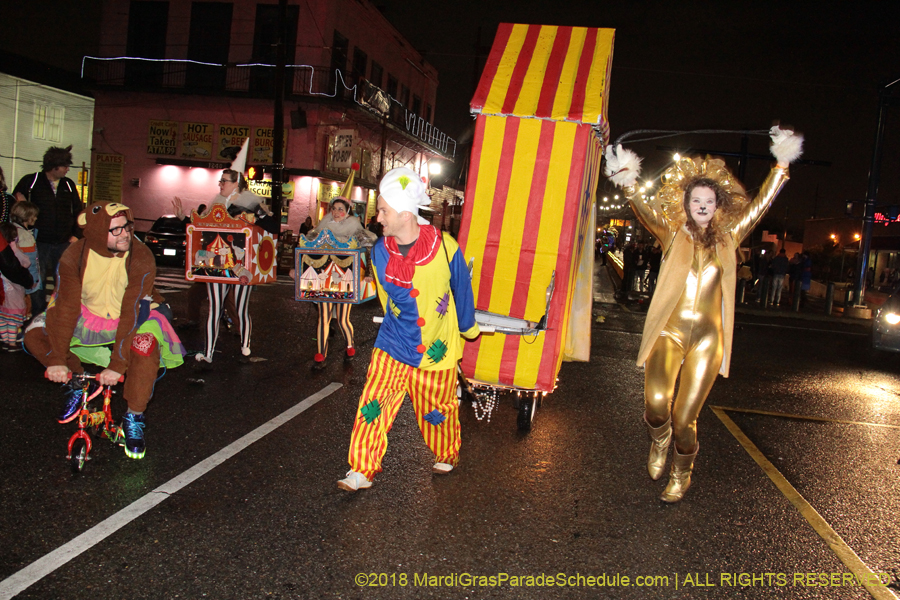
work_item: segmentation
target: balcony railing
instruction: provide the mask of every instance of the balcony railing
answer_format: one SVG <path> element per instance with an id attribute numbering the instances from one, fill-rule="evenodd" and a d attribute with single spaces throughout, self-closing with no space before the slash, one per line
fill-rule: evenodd
<path id="1" fill-rule="evenodd" d="M 271 97 L 274 92 L 275 66 L 265 64 L 216 64 L 174 59 L 150 59 L 125 57 L 111 58 L 83 57 L 82 78 L 98 86 L 122 88 L 141 91 L 178 90 L 188 93 L 225 93 L 255 97 Z M 330 67 L 303 65 L 287 65 L 286 70 L 287 94 L 294 97 L 312 97 L 351 101 L 371 112 L 445 155 L 455 156 L 457 142 L 408 109 L 381 89 L 364 79 Z"/>

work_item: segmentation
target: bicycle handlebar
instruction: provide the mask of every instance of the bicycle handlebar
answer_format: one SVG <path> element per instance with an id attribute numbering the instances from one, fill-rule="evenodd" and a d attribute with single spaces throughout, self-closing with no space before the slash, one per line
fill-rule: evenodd
<path id="1" fill-rule="evenodd" d="M 67 380 L 70 380 L 74 378 L 78 380 L 94 379 L 99 380 L 99 374 L 93 374 L 85 372 L 81 373 L 74 373 L 68 370 L 67 376 Z M 120 375 L 118 379 L 118 383 L 124 382 L 124 375 Z M 44 375 L 45 378 L 49 378 L 46 369 Z"/>

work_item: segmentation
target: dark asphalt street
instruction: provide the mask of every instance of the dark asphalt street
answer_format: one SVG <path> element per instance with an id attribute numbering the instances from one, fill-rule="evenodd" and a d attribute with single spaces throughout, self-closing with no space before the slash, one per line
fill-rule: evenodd
<path id="1" fill-rule="evenodd" d="M 866 324 L 792 318 L 782 313 L 738 313 L 731 378 L 717 381 L 699 421 L 701 447 L 692 488 L 682 503 L 669 506 L 657 499 L 666 481 L 652 482 L 644 470 L 649 441 L 641 423 L 643 372 L 634 365 L 644 316 L 636 304 L 595 303 L 591 362 L 563 364 L 558 391 L 545 398 L 531 433 L 519 433 L 511 399 L 505 396 L 489 422 L 477 420 L 470 405 L 462 409 L 462 463 L 448 476 L 434 476 L 410 406 L 405 404 L 391 433 L 384 468 L 371 489 L 348 495 L 335 485 L 344 474 L 350 430 L 377 327 L 371 318 L 380 312 L 375 302 L 353 309 L 360 355 L 347 367 L 339 359 L 317 374 L 309 370 L 315 349 L 315 306 L 293 301 L 289 285 L 260 286 L 251 300 L 253 361 L 241 360 L 238 339 L 224 332 L 213 364 L 203 370 L 188 364 L 163 376 L 148 410 L 147 458 L 132 462 L 119 447 L 99 439 L 85 472 L 74 477 L 65 459 L 66 442 L 75 427 L 55 423 L 60 404 L 57 386 L 42 379 L 40 364 L 22 353 L 1 355 L 7 417 L 0 431 L 0 598 L 68 599 L 441 598 L 827 598 L 896 598 L 900 576 L 900 355 L 872 356 L 867 349 Z M 854 578 L 865 571 L 889 574 L 893 583 L 866 591 Z M 175 289 L 168 296 L 177 314 L 183 314 L 185 294 Z M 597 297 L 609 300 L 609 282 L 601 271 Z M 187 347 L 198 350 L 201 336 L 185 335 Z M 113 410 L 120 415 L 125 403 L 117 397 Z"/>

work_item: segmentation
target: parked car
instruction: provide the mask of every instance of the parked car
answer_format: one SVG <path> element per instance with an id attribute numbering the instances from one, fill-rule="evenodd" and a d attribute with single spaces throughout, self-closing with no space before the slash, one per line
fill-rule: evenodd
<path id="1" fill-rule="evenodd" d="M 874 316 L 872 330 L 872 349 L 896 352 L 900 352 L 900 286 L 895 286 L 891 294 Z"/>
<path id="2" fill-rule="evenodd" d="M 181 266 L 185 264 L 186 241 L 186 232 L 184 223 L 174 215 L 165 215 L 156 220 L 148 231 L 141 236 L 143 241 L 155 255 L 157 263 L 174 264 Z"/>

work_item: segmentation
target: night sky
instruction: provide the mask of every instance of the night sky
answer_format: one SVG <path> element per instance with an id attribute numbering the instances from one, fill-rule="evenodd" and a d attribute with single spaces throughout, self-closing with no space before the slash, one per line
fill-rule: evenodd
<path id="1" fill-rule="evenodd" d="M 879 85 L 900 79 L 900 2 L 895 0 L 843 2 L 771 1 L 648 1 L 614 2 L 575 0 L 564 2 L 453 0 L 441 3 L 375 0 L 388 19 L 440 72 L 435 125 L 452 136 L 465 142 L 472 121 L 467 108 L 474 90 L 479 27 L 484 48 L 489 48 L 499 22 L 546 24 L 615 28 L 616 37 L 608 115 L 613 139 L 635 129 L 767 129 L 776 118 L 806 134 L 806 158 L 832 162 L 830 167 L 794 166 L 791 180 L 769 213 L 766 224 L 777 230 L 786 224 L 799 235 L 804 218 L 842 216 L 847 199 L 864 200 L 875 135 Z M 77 71 L 82 54 L 95 52 L 98 1 L 33 0 L 3 7 L 6 23 L 30 23 L 36 14 L 51 15 L 64 29 L 67 23 L 72 36 L 52 41 L 46 36 L 36 36 L 25 27 L 6 27 L 5 48 Z M 645 158 L 645 175 L 657 174 L 665 169 L 670 153 L 657 150 L 658 145 L 737 152 L 741 148 L 739 135 L 681 136 L 677 138 L 626 144 Z M 900 106 L 888 110 L 878 204 L 900 204 Z M 744 183 L 751 191 L 760 184 L 770 164 L 751 160 Z M 767 138 L 752 137 L 749 151 L 767 155 Z M 892 90 L 900 98 L 900 82 Z"/>
<path id="2" fill-rule="evenodd" d="M 609 111 L 612 139 L 635 129 L 695 130 L 700 129 L 765 130 L 777 119 L 803 132 L 807 138 L 805 158 L 832 162 L 830 167 L 794 166 L 791 179 L 769 213 L 766 224 L 779 231 L 786 224 L 799 235 L 804 218 L 842 216 L 846 199 L 865 199 L 878 107 L 877 86 L 900 78 L 900 2 L 834 2 L 758 1 L 745 2 L 579 1 L 560 2 L 459 0 L 439 5 L 382 0 L 386 16 L 440 72 L 436 126 L 463 140 L 473 88 L 473 74 L 479 26 L 483 44 L 489 46 L 500 22 L 616 28 Z M 705 135 L 626 144 L 644 157 L 645 174 L 660 174 L 671 154 L 656 149 L 658 145 L 739 152 L 740 135 Z M 900 106 L 888 110 L 879 204 L 900 203 Z M 770 163 L 750 160 L 744 184 L 752 191 L 762 182 Z M 752 137 L 749 151 L 768 155 L 768 138 Z M 893 92 L 900 98 L 900 82 Z M 725 159 L 734 168 L 736 159 Z"/>

